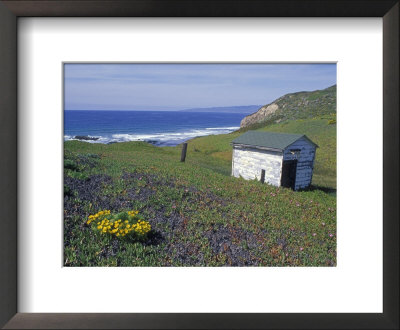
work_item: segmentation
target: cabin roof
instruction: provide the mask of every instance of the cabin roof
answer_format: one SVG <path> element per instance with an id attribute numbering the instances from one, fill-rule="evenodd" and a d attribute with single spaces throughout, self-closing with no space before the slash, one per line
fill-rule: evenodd
<path id="1" fill-rule="evenodd" d="M 304 137 L 312 144 L 318 147 L 315 143 L 310 140 L 306 135 L 302 134 L 294 134 L 282 133 L 268 132 L 252 131 L 248 131 L 243 134 L 232 141 L 232 145 L 238 144 L 250 146 L 270 149 L 283 151 L 289 146 L 301 138 Z"/>

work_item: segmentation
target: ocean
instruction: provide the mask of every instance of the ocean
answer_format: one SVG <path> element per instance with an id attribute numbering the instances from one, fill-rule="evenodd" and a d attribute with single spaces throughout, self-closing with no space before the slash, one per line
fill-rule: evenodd
<path id="1" fill-rule="evenodd" d="M 106 144 L 111 143 L 133 141 L 143 141 L 151 143 L 158 146 L 174 146 L 195 137 L 216 134 L 225 134 L 239 129 L 240 121 L 247 115 L 240 113 L 193 112 L 171 111 L 95 111 L 66 110 L 64 113 L 64 140 L 75 140 L 79 139 L 92 143 L 101 143 Z"/>

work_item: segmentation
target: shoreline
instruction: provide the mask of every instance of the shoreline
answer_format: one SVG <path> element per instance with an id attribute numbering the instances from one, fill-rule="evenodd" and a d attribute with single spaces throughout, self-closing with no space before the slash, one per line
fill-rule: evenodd
<path id="1" fill-rule="evenodd" d="M 153 145 L 159 147 L 174 147 L 191 140 L 196 138 L 214 135 L 222 135 L 229 134 L 235 132 L 241 128 L 239 127 L 227 127 L 225 128 L 209 128 L 210 132 L 214 132 L 211 134 L 203 134 L 195 135 L 192 133 L 187 133 L 187 138 L 175 139 L 169 139 L 165 138 L 165 136 L 177 134 L 186 134 L 184 133 L 160 133 L 148 134 L 149 138 L 139 138 L 134 137 L 138 135 L 122 134 L 115 134 L 110 137 L 97 136 L 87 135 L 64 135 L 64 142 L 71 141 L 78 141 L 95 144 L 105 144 L 105 145 L 118 143 L 131 142 L 145 142 Z M 126 138 L 125 140 L 114 136 L 132 136 L 132 138 Z M 220 133 L 216 133 L 217 129 L 218 130 L 224 131 Z M 156 139 L 159 134 L 160 139 Z M 155 136 L 156 138 L 150 138 L 151 137 Z M 206 131 L 207 129 L 203 130 Z"/>

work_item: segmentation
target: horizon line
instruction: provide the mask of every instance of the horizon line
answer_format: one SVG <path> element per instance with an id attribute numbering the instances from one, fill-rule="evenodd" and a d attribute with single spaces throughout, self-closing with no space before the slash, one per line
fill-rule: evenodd
<path id="1" fill-rule="evenodd" d="M 164 110 L 144 109 L 64 109 L 64 111 L 144 111 L 150 111 L 171 112 L 177 112 L 189 110 L 204 109 L 230 108 L 245 107 L 250 107 L 252 106 L 261 107 L 264 105 L 259 105 L 253 104 L 255 105 L 250 105 L 230 106 L 225 106 L 205 107 L 194 107 L 175 110 Z"/>

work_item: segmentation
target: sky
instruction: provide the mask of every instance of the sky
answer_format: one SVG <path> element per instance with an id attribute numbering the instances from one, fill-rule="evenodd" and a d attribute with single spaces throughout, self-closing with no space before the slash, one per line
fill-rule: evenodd
<path id="1" fill-rule="evenodd" d="M 288 93 L 323 89 L 336 84 L 336 64 L 80 64 L 70 63 L 64 65 L 64 110 L 180 110 L 194 108 L 218 107 L 252 105 L 265 105 Z"/>

